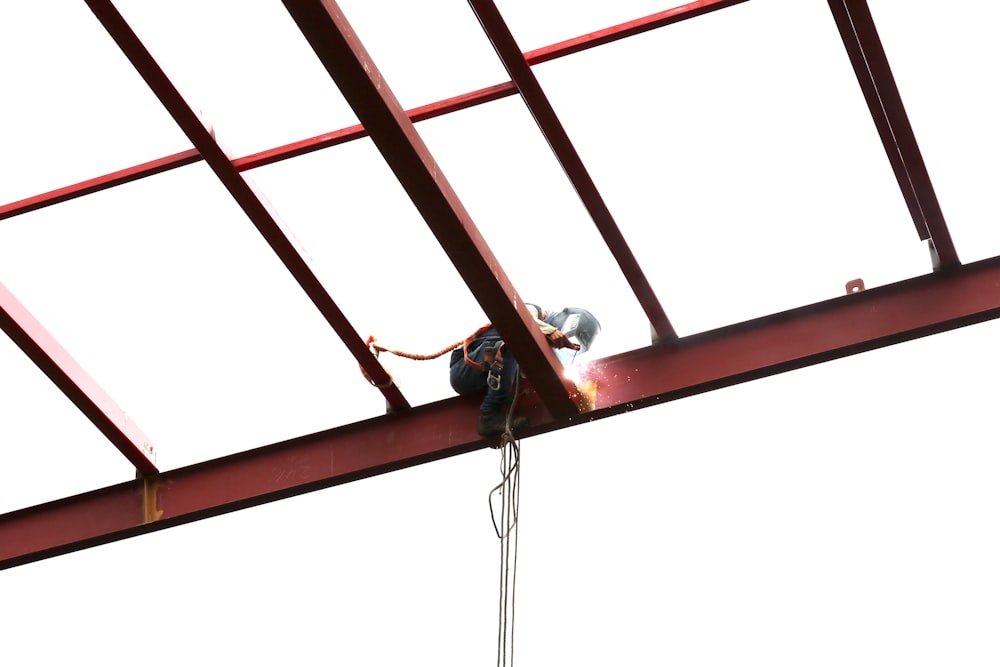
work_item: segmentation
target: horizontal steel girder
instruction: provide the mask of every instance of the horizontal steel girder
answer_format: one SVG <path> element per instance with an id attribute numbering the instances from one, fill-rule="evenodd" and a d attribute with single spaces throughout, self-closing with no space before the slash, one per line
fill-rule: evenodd
<path id="1" fill-rule="evenodd" d="M 446 400 L 41 505 L 0 515 L 0 569 L 217 515 L 494 445 L 475 434 L 478 399 L 465 397 Z M 658 345 L 595 361 L 586 374 L 598 384 L 595 407 L 588 413 L 556 419 L 547 412 L 536 395 L 529 392 L 519 404 L 532 421 L 522 435 L 526 437 L 794 369 L 1000 317 L 1000 256 L 984 261 L 853 294 Z"/>

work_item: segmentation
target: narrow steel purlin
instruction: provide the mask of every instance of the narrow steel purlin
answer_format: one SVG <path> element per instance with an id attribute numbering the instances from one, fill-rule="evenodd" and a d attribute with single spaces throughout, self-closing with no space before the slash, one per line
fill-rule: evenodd
<path id="1" fill-rule="evenodd" d="M 287 10 L 365 128 L 374 143 L 436 238 L 490 319 L 504 335 L 504 340 L 552 413 L 561 416 L 578 413 L 580 400 L 574 384 L 563 376 L 562 367 L 461 202 L 336 3 L 331 0 L 283 0 Z"/>
<path id="2" fill-rule="evenodd" d="M 690 18 L 747 1 L 743 0 L 703 0 L 654 14 L 533 50 L 525 54 L 525 59 L 531 65 L 556 59 L 672 24 Z M 11 217 L 140 178 L 183 166 L 202 159 L 195 151 L 185 151 L 140 165 L 87 180 L 80 183 L 0 206 L 0 220 Z M 355 125 L 232 160 L 239 172 L 255 168 L 358 139 L 368 135 L 361 126 Z M 406 113 L 414 123 L 517 94 L 517 88 L 509 81 L 412 109 Z"/>
<path id="3" fill-rule="evenodd" d="M 512 79 L 517 86 L 527 107 L 592 219 L 644 311 L 658 340 L 674 340 L 677 335 L 658 299 L 579 155 L 506 24 L 492 0 L 469 0 L 483 28 Z"/>
<path id="4" fill-rule="evenodd" d="M 55 339 L 29 312 L 4 285 L 0 284 L 0 327 L 69 399 L 112 443 L 143 476 L 158 473 L 152 441 L 125 415 L 123 410 L 112 400 Z"/>
<path id="5" fill-rule="evenodd" d="M 930 239 L 939 267 L 957 266 L 960 262 L 929 175 L 869 8 L 865 0 L 827 0 L 892 168 L 920 238 Z"/>
<path id="6" fill-rule="evenodd" d="M 525 60 L 531 65 L 542 63 L 626 38 L 748 1 L 749 0 L 699 0 L 593 32 L 525 53 Z"/>
<path id="7" fill-rule="evenodd" d="M 184 151 L 78 183 L 45 193 L 0 206 L 0 220 L 56 204 L 116 186 L 200 161 L 202 157 L 195 149 Z"/>
<path id="8" fill-rule="evenodd" d="M 277 500 L 495 445 L 477 436 L 468 415 L 477 400 L 459 397 L 218 459 L 50 503 L 0 515 L 0 569 Z M 673 346 L 651 346 L 594 362 L 586 373 L 600 385 L 594 411 L 556 419 L 546 412 L 537 395 L 529 394 L 522 404 L 533 420 L 524 437 L 645 407 L 1000 317 L 1000 256 L 987 260 L 841 297 L 681 339 Z"/>
<path id="9" fill-rule="evenodd" d="M 370 352 L 367 346 L 333 300 L 311 268 L 308 257 L 249 179 L 238 172 L 211 132 L 183 98 L 114 6 L 109 0 L 87 0 L 87 4 L 179 126 L 262 235 L 374 383 L 381 390 L 392 409 L 404 409 L 410 406 L 391 378 Z"/>

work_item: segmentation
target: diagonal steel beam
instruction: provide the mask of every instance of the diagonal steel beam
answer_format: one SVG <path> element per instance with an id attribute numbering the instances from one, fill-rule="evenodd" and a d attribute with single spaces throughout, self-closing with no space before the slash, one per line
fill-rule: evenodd
<path id="1" fill-rule="evenodd" d="M 477 399 L 462 396 L 276 444 L 30 508 L 0 515 L 0 569 L 142 534 L 495 445 L 474 434 Z M 598 385 L 593 410 L 576 416 L 552 417 L 533 393 L 520 403 L 533 420 L 523 435 L 534 435 L 854 354 L 1000 317 L 1000 257 L 978 262 L 680 339 L 674 346 L 655 345 L 593 362 L 586 375 Z"/>
<path id="2" fill-rule="evenodd" d="M 865 0 L 827 0 L 892 168 L 920 238 L 930 240 L 936 268 L 956 265 L 960 262 L 925 164 L 868 5 Z"/>
<path id="3" fill-rule="evenodd" d="M 531 65 L 556 59 L 672 24 L 690 18 L 747 1 L 743 0 L 701 0 L 539 48 L 525 53 L 525 59 Z M 196 150 L 189 150 L 48 192 L 0 206 L 0 220 L 12 217 L 127 182 L 200 161 L 201 157 Z M 233 160 L 238 172 L 274 163 L 365 137 L 366 133 L 361 125 L 355 125 L 269 149 Z M 406 113 L 414 123 L 507 97 L 517 93 L 516 85 L 509 81 L 411 109 Z"/>
<path id="4" fill-rule="evenodd" d="M 224 150 L 216 140 L 213 133 L 184 99 L 118 11 L 110 0 L 86 0 L 89 7 L 223 184 L 284 264 L 377 387 L 381 390 L 390 406 L 395 409 L 408 408 L 408 403 L 390 377 L 369 351 L 368 347 L 339 308 L 312 269 L 309 257 L 250 179 L 239 173 Z"/>
<path id="5" fill-rule="evenodd" d="M 483 28 L 512 79 L 517 86 L 525 103 L 611 252 L 649 320 L 656 340 L 675 340 L 677 335 L 655 293 L 649 283 L 593 180 L 509 29 L 492 0 L 469 0 Z"/>
<path id="6" fill-rule="evenodd" d="M 338 6 L 331 0 L 283 0 L 287 10 L 350 105 L 432 232 L 491 320 L 503 334 L 506 342 L 552 413 L 562 416 L 578 413 L 578 397 L 574 384 L 563 376 L 561 366 L 469 215 Z"/>
<path id="7" fill-rule="evenodd" d="M 0 327 L 76 406 L 112 443 L 142 475 L 156 474 L 155 455 L 151 440 L 127 417 L 125 413 L 14 296 L 4 285 L 0 284 Z"/>

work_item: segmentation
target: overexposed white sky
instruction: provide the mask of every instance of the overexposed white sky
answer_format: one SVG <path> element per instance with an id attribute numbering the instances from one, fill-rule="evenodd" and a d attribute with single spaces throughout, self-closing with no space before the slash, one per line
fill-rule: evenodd
<path id="1" fill-rule="evenodd" d="M 999 370 L 992 322 L 524 440 L 515 628 L 519 665 L 996 664 L 1000 593 L 996 440 L 990 387 Z M 535 67 L 536 73 L 679 333 L 685 335 L 837 296 L 857 277 L 871 287 L 926 273 L 931 263 L 912 226 L 826 4 L 820 0 L 753 0 L 735 7 Z M 0 662 L 40 666 L 94 658 L 104 664 L 490 664 L 495 663 L 499 556 L 486 496 L 499 479 L 499 456 L 487 450 L 0 572 Z M 384 410 L 383 397 L 361 379 L 354 361 L 205 165 L 198 164 L 0 222 L 0 278 L 151 438 L 165 470 L 375 416 Z M 249 171 L 313 259 L 314 269 L 360 333 L 415 352 L 434 351 L 476 329 L 485 317 L 368 139 Z M 81 1 L 0 5 L 0 205 L 185 149 L 190 145 Z M 587 306 L 605 325 L 593 354 L 605 356 L 649 344 L 643 314 L 520 100 L 512 97 L 416 125 L 521 295 L 546 306 Z M 236 157 L 352 125 L 354 116 L 277 1 L 128 2 L 116 3 L 173 79 Z M 961 260 L 968 262 L 1000 254 L 997 216 L 988 199 L 999 176 L 995 69 L 999 53 L 987 4 L 947 8 L 928 0 L 869 0 Z M 0 339 L 0 513 L 131 479 L 130 465 L 5 336 Z M 508 79 L 466 3 L 344 0 L 340 4 L 400 102 L 408 109 Z M 498 1 L 522 49 L 529 50 L 671 7 L 672 2 L 528 2 Z M 450 397 L 444 360 L 419 363 L 382 357 L 413 404 Z"/>

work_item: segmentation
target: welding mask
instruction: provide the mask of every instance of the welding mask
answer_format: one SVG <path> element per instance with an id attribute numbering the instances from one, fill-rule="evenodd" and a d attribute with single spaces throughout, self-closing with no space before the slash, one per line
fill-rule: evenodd
<path id="1" fill-rule="evenodd" d="M 564 364 L 572 363 L 572 359 L 577 355 L 586 353 L 591 347 L 601 329 L 600 324 L 594 315 L 585 309 L 577 308 L 566 308 L 547 319 L 547 322 L 564 333 L 569 340 L 580 345 L 580 351 L 561 349 L 556 352 Z"/>

